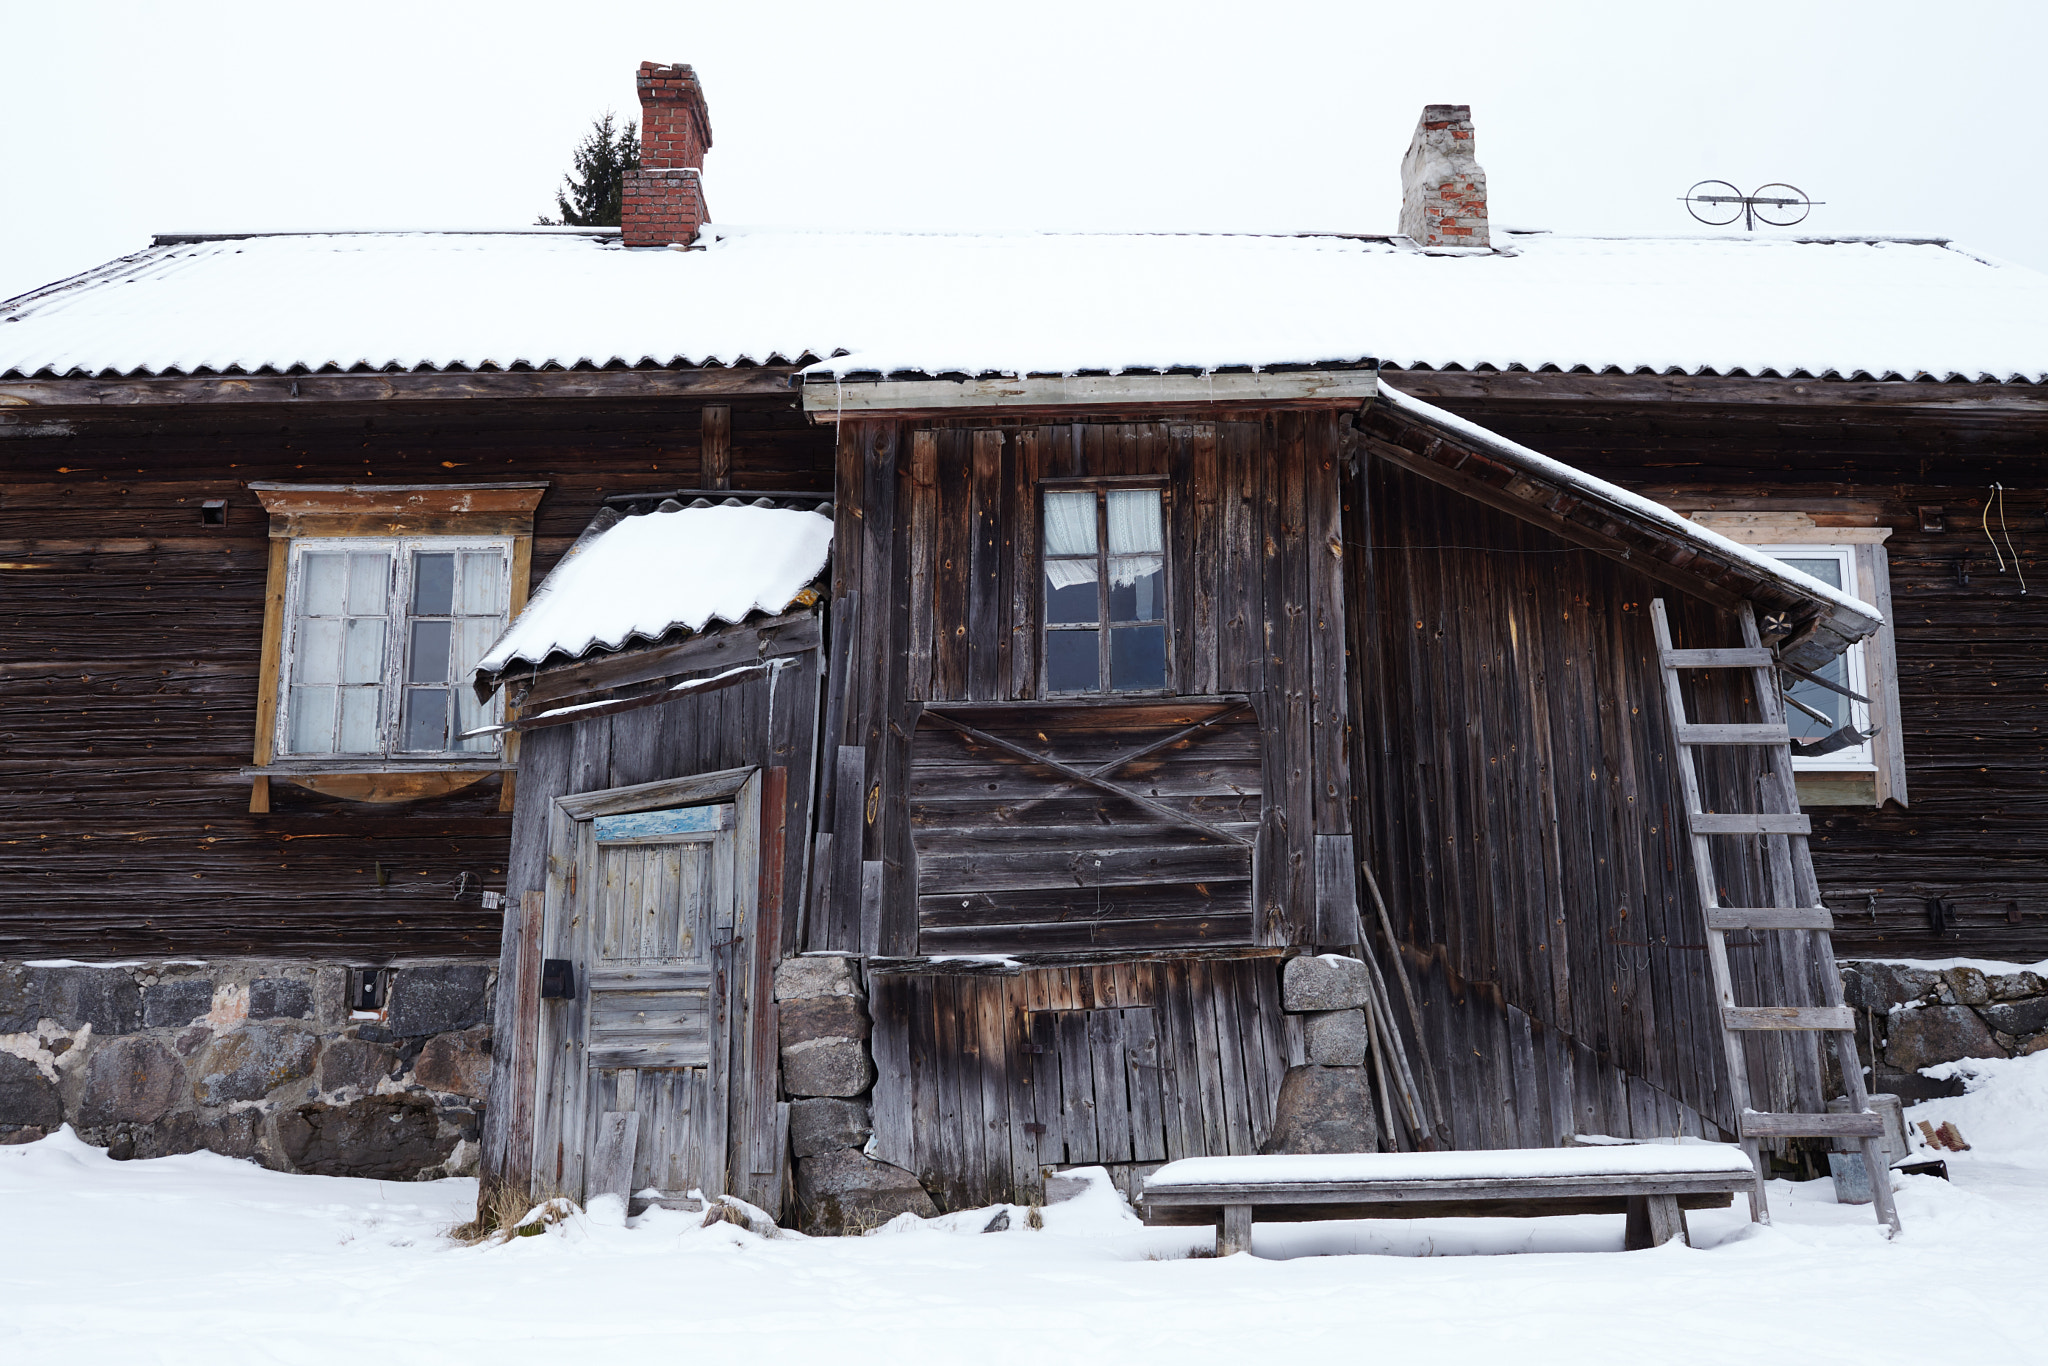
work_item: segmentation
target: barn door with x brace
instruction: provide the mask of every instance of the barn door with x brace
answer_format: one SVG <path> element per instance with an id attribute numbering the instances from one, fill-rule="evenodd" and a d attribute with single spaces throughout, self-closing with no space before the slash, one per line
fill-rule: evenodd
<path id="1" fill-rule="evenodd" d="M 670 1195 L 726 1191 L 731 1007 L 721 993 L 743 975 L 732 971 L 737 927 L 754 921 L 759 784 L 756 770 L 745 769 L 557 799 L 552 835 L 544 938 L 546 958 L 570 962 L 569 996 L 543 1002 L 535 1170 L 573 1196 L 622 1195 L 652 1187 Z"/>

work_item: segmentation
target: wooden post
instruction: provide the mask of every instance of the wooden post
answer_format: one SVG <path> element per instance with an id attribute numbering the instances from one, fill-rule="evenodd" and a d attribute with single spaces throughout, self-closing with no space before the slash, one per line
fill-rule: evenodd
<path id="1" fill-rule="evenodd" d="M 1223 1205 L 1219 1221 L 1215 1255 L 1220 1258 L 1251 1250 L 1252 1205 L 1244 1204 Z"/>
<path id="2" fill-rule="evenodd" d="M 1628 1197 L 1624 1247 L 1628 1251 L 1644 1250 L 1660 1246 L 1675 1239 L 1690 1246 L 1684 1212 L 1676 1195 L 1637 1195 Z"/>
<path id="3" fill-rule="evenodd" d="M 726 489 L 731 487 L 730 478 L 731 459 L 730 444 L 730 407 L 726 405 L 706 405 L 701 412 L 700 427 L 701 433 L 700 476 L 704 489 Z"/>

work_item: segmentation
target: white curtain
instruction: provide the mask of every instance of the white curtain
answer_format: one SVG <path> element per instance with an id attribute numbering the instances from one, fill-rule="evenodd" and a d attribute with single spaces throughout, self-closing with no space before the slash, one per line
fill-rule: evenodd
<path id="1" fill-rule="evenodd" d="M 1093 558 L 1056 560 L 1055 556 L 1093 556 L 1097 550 L 1096 529 L 1096 494 L 1089 492 L 1048 492 L 1045 498 L 1045 567 L 1048 581 L 1055 590 L 1095 582 L 1097 567 Z"/>
<path id="2" fill-rule="evenodd" d="M 1107 502 L 1108 544 L 1113 585 L 1123 587 L 1157 571 L 1163 566 L 1163 535 L 1160 494 L 1157 490 L 1110 491 Z"/>

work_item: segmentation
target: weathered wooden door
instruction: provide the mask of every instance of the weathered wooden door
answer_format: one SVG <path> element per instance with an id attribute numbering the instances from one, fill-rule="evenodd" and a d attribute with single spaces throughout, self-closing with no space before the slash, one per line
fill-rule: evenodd
<path id="1" fill-rule="evenodd" d="M 560 800 L 544 936 L 546 957 L 571 963 L 571 996 L 544 1002 L 535 1172 L 576 1198 L 587 1198 L 617 1184 L 630 1161 L 630 1190 L 721 1193 L 727 1188 L 730 1028 L 729 985 L 737 924 L 751 920 L 756 786 L 750 778 L 720 800 L 690 802 L 689 779 Z"/>

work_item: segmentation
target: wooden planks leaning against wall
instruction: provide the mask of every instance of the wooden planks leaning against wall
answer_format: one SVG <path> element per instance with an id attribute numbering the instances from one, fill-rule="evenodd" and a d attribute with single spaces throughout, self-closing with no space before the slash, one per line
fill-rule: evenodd
<path id="1" fill-rule="evenodd" d="M 915 1172 L 947 1209 L 1041 1198 L 1045 1167 L 1098 1162 L 1116 1168 L 1204 1155 L 1255 1152 L 1268 1136 L 1285 1064 L 1277 956 L 1111 963 L 1030 970 L 1010 976 L 876 974 L 869 984 L 879 1078 L 873 1102 L 878 1157 Z"/>

